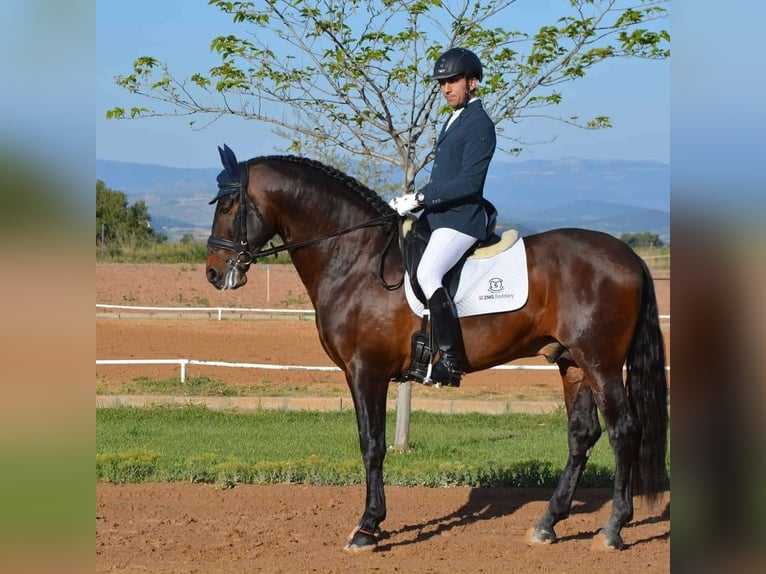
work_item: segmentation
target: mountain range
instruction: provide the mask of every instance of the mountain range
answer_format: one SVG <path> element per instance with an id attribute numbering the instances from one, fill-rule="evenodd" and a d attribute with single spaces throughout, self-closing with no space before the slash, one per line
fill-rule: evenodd
<path id="1" fill-rule="evenodd" d="M 657 234 L 667 244 L 670 238 L 670 165 L 655 161 L 603 160 L 568 158 L 559 160 L 542 160 L 492 161 L 485 186 L 485 196 L 498 207 L 498 228 L 516 227 L 523 235 L 560 227 L 583 227 L 602 231 L 618 236 L 624 233 L 648 232 Z M 143 199 L 148 208 L 154 228 L 166 234 L 172 242 L 186 233 L 192 233 L 196 238 L 205 239 L 209 234 L 214 208 L 207 204 L 217 192 L 216 177 L 222 168 L 182 168 L 96 159 L 96 178 L 102 180 L 111 189 L 125 192 L 130 204 Z M 364 183 L 364 175 L 351 173 L 358 179 Z"/>

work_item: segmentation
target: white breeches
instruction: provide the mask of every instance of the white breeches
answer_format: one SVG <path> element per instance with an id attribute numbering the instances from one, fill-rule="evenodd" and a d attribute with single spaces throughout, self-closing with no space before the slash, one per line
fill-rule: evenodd
<path id="1" fill-rule="evenodd" d="M 435 291 L 442 286 L 444 276 L 460 259 L 477 240 L 471 236 L 449 228 L 437 228 L 432 233 L 417 270 L 417 280 L 426 298 L 430 299 Z"/>

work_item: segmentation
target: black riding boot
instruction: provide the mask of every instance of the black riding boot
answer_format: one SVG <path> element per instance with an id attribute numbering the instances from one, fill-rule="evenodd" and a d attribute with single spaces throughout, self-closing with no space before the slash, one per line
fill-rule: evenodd
<path id="1" fill-rule="evenodd" d="M 466 364 L 465 350 L 459 321 L 455 307 L 445 288 L 439 288 L 428 301 L 433 334 L 440 353 L 439 359 L 433 366 L 431 378 L 435 383 L 452 387 L 459 387 L 461 378 Z"/>

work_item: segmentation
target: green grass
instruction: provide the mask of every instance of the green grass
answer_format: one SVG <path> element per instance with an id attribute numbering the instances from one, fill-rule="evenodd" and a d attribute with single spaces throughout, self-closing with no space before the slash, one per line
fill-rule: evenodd
<path id="1" fill-rule="evenodd" d="M 207 255 L 207 247 L 205 242 L 198 241 L 187 243 L 170 243 L 135 245 L 128 242 L 110 244 L 106 249 L 96 245 L 96 260 L 117 263 L 204 263 Z"/>
<path id="2" fill-rule="evenodd" d="M 143 376 L 136 377 L 130 382 L 113 382 L 103 379 L 96 382 L 96 395 L 160 395 L 183 396 L 271 397 L 344 397 L 350 399 L 350 394 L 345 384 L 332 384 L 329 379 L 318 375 L 309 385 L 301 384 L 288 384 L 268 377 L 254 378 L 252 384 L 245 385 L 228 383 L 222 380 L 202 375 L 188 377 L 182 382 L 179 376 L 173 376 L 163 379 L 153 379 Z M 558 390 L 538 391 L 532 397 L 515 391 L 510 386 L 507 390 L 499 389 L 472 389 L 468 385 L 458 388 L 417 387 L 417 397 L 445 400 L 464 400 L 501 401 L 533 399 L 561 401 L 563 397 Z M 398 385 L 392 383 L 389 389 L 388 398 L 395 399 L 398 395 Z"/>
<path id="3" fill-rule="evenodd" d="M 635 250 L 638 255 L 645 259 L 647 265 L 652 273 L 657 273 L 661 274 L 670 272 L 671 265 L 670 256 L 670 246 L 659 248 L 638 248 Z"/>
<path id="4" fill-rule="evenodd" d="M 135 377 L 132 382 L 124 384 L 116 391 L 120 394 L 136 395 L 149 394 L 185 396 L 248 396 L 249 388 L 230 385 L 218 380 L 214 380 L 206 376 L 191 376 L 182 382 L 180 377 L 172 377 L 165 379 L 151 379 L 147 377 Z M 114 393 L 116 389 L 97 385 L 96 394 L 107 394 Z"/>
<path id="5" fill-rule="evenodd" d="M 263 411 L 255 413 L 217 412 L 203 407 L 101 408 L 96 410 L 96 480 L 113 482 L 170 481 L 210 482 L 225 486 L 243 483 L 357 484 L 365 481 L 354 414 L 350 412 L 326 413 L 285 411 Z M 384 467 L 387 484 L 414 486 L 553 486 L 565 462 L 567 453 L 566 418 L 562 412 L 552 415 L 445 415 L 417 411 L 412 413 L 410 433 L 411 450 L 407 453 L 389 452 Z M 611 486 L 613 478 L 613 457 L 604 435 L 594 449 L 581 484 L 585 486 Z M 389 413 L 387 423 L 389 445 L 393 443 L 395 413 Z"/>
<path id="6" fill-rule="evenodd" d="M 128 241 L 124 242 L 114 242 L 105 246 L 96 245 L 96 262 L 127 263 L 205 263 L 207 256 L 207 245 L 205 241 L 173 242 L 138 244 Z M 284 252 L 269 258 L 266 262 L 273 264 L 291 264 L 291 257 Z"/>
<path id="7" fill-rule="evenodd" d="M 316 392 L 308 391 L 304 385 L 289 385 L 264 378 L 251 385 L 235 385 L 205 376 L 189 376 L 182 382 L 179 376 L 162 379 L 151 379 L 147 377 L 136 377 L 129 383 L 115 384 L 97 383 L 96 390 L 97 395 L 121 394 L 130 395 L 161 395 L 184 396 L 260 396 L 264 397 L 281 396 L 316 396 Z M 340 390 L 322 389 L 322 396 L 328 397 L 337 396 L 348 396 L 348 392 L 344 388 Z M 322 383 L 320 378 L 317 383 Z"/>

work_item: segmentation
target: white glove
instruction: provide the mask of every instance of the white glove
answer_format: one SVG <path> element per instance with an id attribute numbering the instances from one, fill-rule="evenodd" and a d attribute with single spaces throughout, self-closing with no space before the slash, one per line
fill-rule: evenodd
<path id="1" fill-rule="evenodd" d="M 389 206 L 396 211 L 401 216 L 403 216 L 417 208 L 423 204 L 423 195 L 420 191 L 416 193 L 406 193 L 399 197 L 395 197 L 389 202 Z"/>

